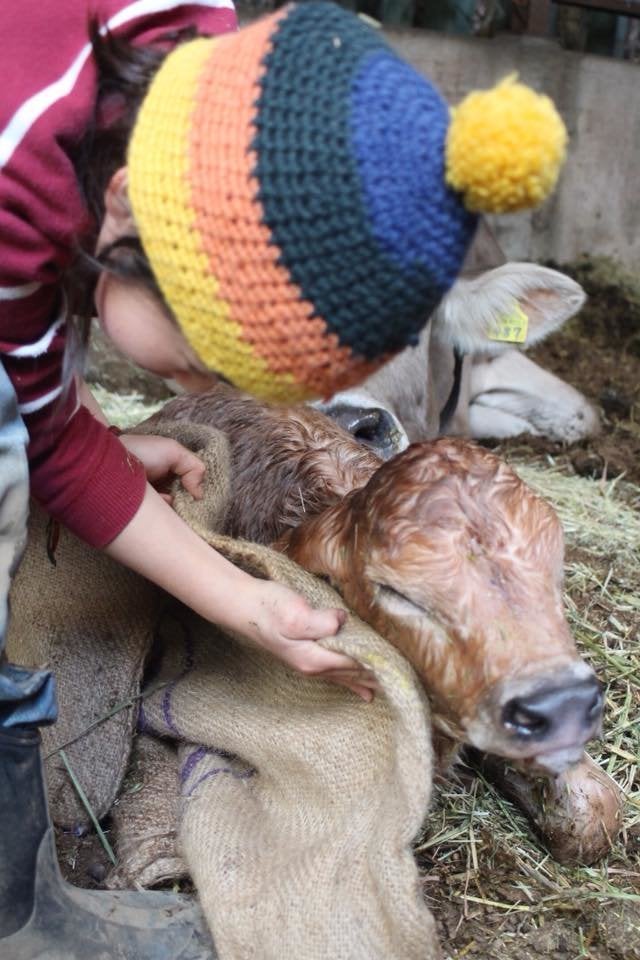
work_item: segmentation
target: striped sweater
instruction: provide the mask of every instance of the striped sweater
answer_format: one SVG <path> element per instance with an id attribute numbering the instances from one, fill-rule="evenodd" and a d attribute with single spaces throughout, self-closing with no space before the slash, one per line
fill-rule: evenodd
<path id="1" fill-rule="evenodd" d="M 86 35 L 89 18 L 94 14 L 115 33 L 140 44 L 157 42 L 165 33 L 193 24 L 203 33 L 216 34 L 236 29 L 233 0 L 201 0 L 189 3 L 168 0 L 23 0 L 0 3 L 0 31 L 3 67 L 0 91 L 0 357 L 15 390 L 30 439 L 28 450 L 32 494 L 50 514 L 91 545 L 106 546 L 131 521 L 142 501 L 146 482 L 142 465 L 128 455 L 123 445 L 78 402 L 74 388 L 62 391 L 62 367 L 66 335 L 60 278 L 71 259 L 74 240 L 86 227 L 88 218 L 70 156 L 92 116 L 96 90 L 96 73 Z"/>

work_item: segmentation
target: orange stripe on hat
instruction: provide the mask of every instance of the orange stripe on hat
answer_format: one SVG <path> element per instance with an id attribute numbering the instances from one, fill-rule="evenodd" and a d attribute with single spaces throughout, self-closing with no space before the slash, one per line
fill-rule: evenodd
<path id="1" fill-rule="evenodd" d="M 211 272 L 217 279 L 219 299 L 228 306 L 230 319 L 242 329 L 242 337 L 256 356 L 262 357 L 277 380 L 290 373 L 308 392 L 322 395 L 330 381 L 336 390 L 366 376 L 380 365 L 355 358 L 348 347 L 340 347 L 337 336 L 329 332 L 323 319 L 317 316 L 283 265 L 278 263 L 280 253 L 263 218 L 258 182 L 253 173 L 258 159 L 251 146 L 255 133 L 256 104 L 261 93 L 259 81 L 277 21 L 287 14 L 285 10 L 276 18 L 271 17 L 231 37 L 218 39 L 201 72 L 190 128 L 189 153 L 190 204 L 202 251 L 208 258 Z M 249 390 L 258 385 L 246 384 Z"/>
<path id="2" fill-rule="evenodd" d="M 140 111 L 128 152 L 129 172 L 129 194 L 142 241 L 166 301 L 171 307 L 187 339 L 208 366 L 223 373 L 238 385 L 262 395 L 289 400 L 304 399 L 305 393 L 290 375 L 275 376 L 264 360 L 253 352 L 251 344 L 244 339 L 239 324 L 231 320 L 229 306 L 220 296 L 219 284 L 201 247 L 191 200 L 188 147 L 192 113 L 201 73 L 217 40 L 198 39 L 178 48 L 169 56 L 160 70 Z"/>

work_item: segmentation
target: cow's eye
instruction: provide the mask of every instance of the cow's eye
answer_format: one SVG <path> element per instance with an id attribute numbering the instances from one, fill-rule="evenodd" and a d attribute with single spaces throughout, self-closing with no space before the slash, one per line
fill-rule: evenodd
<path id="1" fill-rule="evenodd" d="M 424 616 L 427 612 L 425 608 L 421 606 L 393 587 L 385 584 L 376 583 L 378 597 L 385 607 L 392 612 L 405 615 Z"/>

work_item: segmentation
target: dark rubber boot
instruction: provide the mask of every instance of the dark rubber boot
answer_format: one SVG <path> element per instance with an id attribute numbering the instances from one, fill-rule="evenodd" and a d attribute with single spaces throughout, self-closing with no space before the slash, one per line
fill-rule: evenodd
<path id="1" fill-rule="evenodd" d="M 0 957 L 4 960 L 215 960 L 216 955 L 200 908 L 192 898 L 169 893 L 88 891 L 68 885 L 61 876 L 56 857 L 53 829 L 49 821 L 39 751 L 40 736 L 36 729 L 10 728 L 0 730 Z"/>

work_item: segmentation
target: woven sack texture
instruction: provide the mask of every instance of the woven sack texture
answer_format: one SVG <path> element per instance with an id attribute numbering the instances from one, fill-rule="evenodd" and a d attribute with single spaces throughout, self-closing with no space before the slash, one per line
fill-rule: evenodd
<path id="1" fill-rule="evenodd" d="M 129 616 L 144 613 L 147 621 L 144 643 L 138 642 L 137 655 L 156 637 L 148 686 L 154 691 L 140 703 L 140 723 L 146 733 L 173 740 L 178 746 L 178 789 L 171 795 L 172 756 L 144 745 L 138 750 L 149 777 L 169 800 L 161 808 L 146 806 L 162 846 L 154 847 L 150 829 L 136 866 L 126 837 L 144 839 L 135 797 L 148 791 L 126 790 L 119 805 L 121 870 L 128 882 L 155 882 L 151 877 L 183 870 L 171 842 L 173 830 L 198 892 L 221 960 L 336 960 L 435 960 L 440 954 L 432 917 L 423 899 L 411 844 L 426 816 L 431 790 L 432 760 L 428 706 L 414 672 L 392 647 L 353 615 L 328 645 L 357 658 L 375 672 L 382 690 L 369 705 L 339 687 L 297 675 L 243 638 L 224 634 L 177 603 L 164 604 L 150 587 L 150 607 L 143 610 L 136 595 L 143 583 L 135 577 L 134 602 L 127 599 Z M 173 435 L 204 455 L 209 466 L 206 499 L 196 503 L 183 491 L 176 494 L 175 507 L 210 544 L 251 574 L 287 583 L 317 606 L 345 606 L 333 590 L 288 559 L 266 548 L 221 537 L 214 529 L 221 527 L 230 490 L 225 442 L 209 428 L 154 423 L 153 432 Z M 56 644 L 42 644 L 40 662 L 53 651 L 67 652 L 75 664 L 61 684 L 62 713 L 68 713 L 70 698 L 81 702 L 74 714 L 73 734 L 92 709 L 99 684 L 96 672 L 106 638 L 114 633 L 109 607 L 119 610 L 114 593 L 107 590 L 102 557 L 90 551 L 74 557 L 75 577 L 82 573 L 82 588 L 55 597 Z M 50 639 L 49 607 L 46 603 L 29 621 Z M 138 692 L 141 666 L 129 656 L 131 693 Z M 120 761 L 128 758 L 131 721 L 126 732 L 119 731 Z M 80 622 L 85 633 L 70 648 L 62 642 Z M 112 765 L 111 782 L 121 783 L 123 762 Z M 178 802 L 178 825 L 171 828 L 171 805 Z M 125 825 L 127 809 L 138 824 L 130 829 Z M 104 590 L 110 604 L 95 603 Z M 32 600 L 35 568 L 29 568 Z M 107 748 L 104 723 L 98 730 Z M 89 786 L 93 773 L 82 773 Z"/>
<path id="2" fill-rule="evenodd" d="M 27 666 L 46 666 L 54 672 L 57 687 L 59 716 L 54 726 L 42 728 L 42 747 L 50 808 L 55 823 L 67 829 L 90 826 L 88 814 L 80 801 L 57 750 L 64 745 L 68 760 L 96 815 L 101 818 L 111 809 L 126 770 L 137 713 L 137 703 L 143 672 L 165 595 L 150 583 L 86 545 L 62 528 L 55 552 L 55 566 L 47 553 L 48 519 L 39 506 L 31 502 L 27 548 L 11 589 L 11 614 L 7 651 L 10 661 Z M 185 423 L 181 435 L 185 443 L 199 450 L 206 462 L 210 488 L 216 495 L 204 499 L 193 512 L 202 523 L 215 529 L 221 525 L 229 492 L 229 459 L 226 438 L 216 430 L 195 430 Z M 92 726 L 122 704 L 128 704 L 105 722 Z"/>
<path id="3" fill-rule="evenodd" d="M 55 675 L 59 714 L 56 724 L 41 728 L 42 745 L 49 802 L 54 823 L 67 829 L 90 825 L 89 817 L 74 788 L 57 749 L 63 745 L 71 767 L 98 817 L 105 816 L 115 799 L 126 768 L 136 716 L 136 697 L 163 597 L 153 586 L 62 530 L 52 565 L 47 553 L 47 516 L 32 502 L 27 548 L 11 590 L 11 616 L 7 650 L 10 661 L 27 666 L 47 666 Z M 92 725 L 123 703 L 129 705 L 92 729 Z"/>
<path id="4" fill-rule="evenodd" d="M 128 769 L 117 804 L 112 808 L 112 828 L 117 841 L 115 850 L 118 862 L 107 878 L 107 886 L 113 889 L 128 889 L 135 886 L 152 887 L 164 882 L 186 878 L 190 874 L 184 859 L 179 856 L 177 848 L 177 832 L 179 815 L 178 758 L 175 746 L 168 741 L 138 733 L 134 739 Z"/>

